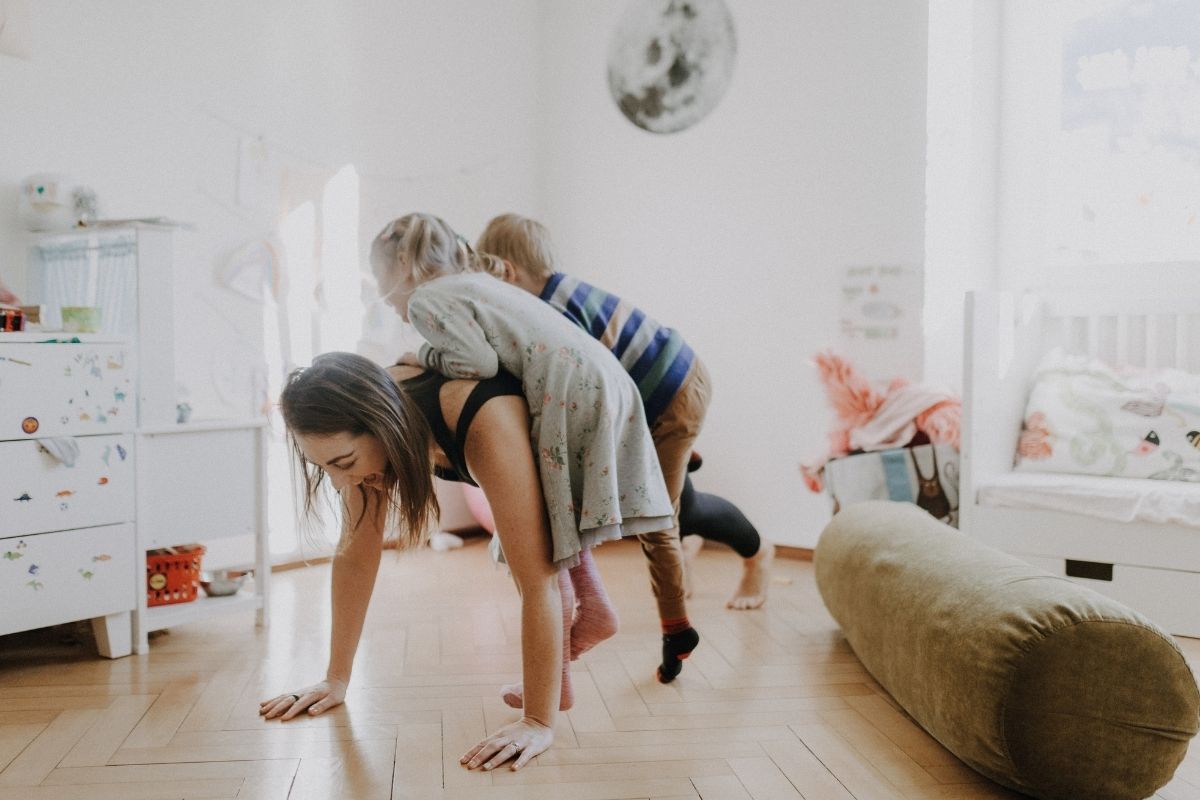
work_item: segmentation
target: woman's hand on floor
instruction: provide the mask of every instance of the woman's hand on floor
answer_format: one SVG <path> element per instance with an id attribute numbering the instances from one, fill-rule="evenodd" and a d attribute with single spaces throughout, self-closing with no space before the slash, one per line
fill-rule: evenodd
<path id="1" fill-rule="evenodd" d="M 344 702 L 347 688 L 345 681 L 334 679 L 325 680 L 293 692 L 288 692 L 260 702 L 259 712 L 266 720 L 279 718 L 283 721 L 290 720 L 307 709 L 309 715 L 317 715 Z"/>
<path id="2" fill-rule="evenodd" d="M 510 768 L 515 771 L 521 768 L 536 756 L 546 751 L 553 744 L 554 730 L 527 717 L 502 728 L 482 741 L 461 757 L 459 761 L 470 769 L 480 768 L 490 770 L 515 758 Z"/>

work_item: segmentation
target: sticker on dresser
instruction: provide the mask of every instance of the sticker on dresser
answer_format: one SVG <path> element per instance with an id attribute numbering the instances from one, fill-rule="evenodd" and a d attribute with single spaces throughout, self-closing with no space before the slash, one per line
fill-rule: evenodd
<path id="1" fill-rule="evenodd" d="M 0 474 L 0 502 L 4 507 L 0 535 L 10 536 L 131 521 L 135 515 L 133 462 L 117 455 L 127 453 L 132 437 L 129 433 L 103 436 L 65 437 L 0 442 L 0 462 L 7 466 Z"/>
<path id="2" fill-rule="evenodd" d="M 0 617 L 0 634 L 53 624 L 67 620 L 93 618 L 126 611 L 134 606 L 133 530 L 129 522 L 0 539 L 0 606 L 16 611 Z"/>
<path id="3" fill-rule="evenodd" d="M 0 439 L 34 436 L 81 435 L 133 429 L 136 423 L 136 395 L 132 366 L 122 343 L 54 343 L 6 343 L 0 349 Z"/>

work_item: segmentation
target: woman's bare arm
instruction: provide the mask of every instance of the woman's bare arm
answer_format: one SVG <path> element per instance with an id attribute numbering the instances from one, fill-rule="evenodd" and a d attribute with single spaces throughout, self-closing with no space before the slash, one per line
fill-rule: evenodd
<path id="1" fill-rule="evenodd" d="M 368 490 L 365 515 L 363 496 L 358 487 L 352 486 L 343 490 L 346 513 L 345 527 L 333 561 L 331 587 L 332 607 L 330 653 L 325 680 L 300 689 L 290 691 L 260 703 L 260 713 L 268 719 L 278 718 L 288 720 L 307 710 L 309 714 L 315 715 L 341 704 L 344 700 L 370 599 L 380 563 L 386 509 L 379 492 Z"/>
<path id="2" fill-rule="evenodd" d="M 523 719 L 489 736 L 462 759 L 471 768 L 481 765 L 489 769 L 515 757 L 512 768 L 518 769 L 551 745 L 561 689 L 562 653 L 562 611 L 541 484 L 530 445 L 528 408 L 523 396 L 500 396 L 487 401 L 475 416 L 467 438 L 465 455 L 473 477 L 491 501 L 498 536 L 522 601 L 522 656 L 525 706 Z"/>
<path id="3" fill-rule="evenodd" d="M 381 493 L 370 489 L 365 490 L 366 508 L 363 514 L 363 494 L 356 485 L 343 490 L 347 517 L 346 527 L 334 558 L 331 583 L 332 617 L 330 651 L 327 678 L 349 682 L 356 652 L 381 559 L 386 510 Z"/>

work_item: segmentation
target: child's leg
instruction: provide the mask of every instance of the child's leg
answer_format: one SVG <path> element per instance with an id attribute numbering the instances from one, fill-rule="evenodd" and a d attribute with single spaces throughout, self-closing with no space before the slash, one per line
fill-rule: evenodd
<path id="1" fill-rule="evenodd" d="M 765 602 L 769 583 L 769 567 L 774 555 L 774 546 L 769 542 L 764 542 L 755 528 L 735 504 L 718 496 L 693 490 L 689 478 L 686 482 L 681 504 L 680 519 L 681 529 L 704 538 L 727 544 L 743 558 L 743 577 L 734 595 L 727 603 L 727 607 L 740 610 L 758 608 Z"/>
<path id="2" fill-rule="evenodd" d="M 728 545 L 744 559 L 753 558 L 760 550 L 761 538 L 758 532 L 737 506 L 717 495 L 695 491 L 688 477 L 681 503 L 679 523 L 682 531 Z"/>
<path id="3" fill-rule="evenodd" d="M 682 662 L 698 644 L 699 636 L 690 624 L 686 610 L 683 554 L 679 536 L 678 517 L 688 464 L 694 442 L 699 433 L 709 400 L 708 374 L 697 358 L 679 391 L 654 423 L 651 430 L 667 490 L 674 506 L 677 524 L 673 530 L 640 536 L 643 550 L 650 564 L 652 586 L 658 603 L 663 633 L 662 662 L 658 670 L 658 679 L 664 683 L 672 681 L 682 669 Z"/>
<path id="4" fill-rule="evenodd" d="M 681 547 L 684 564 L 684 574 L 685 598 L 691 599 L 695 591 L 694 567 L 696 558 L 703 546 L 704 539 L 697 535 L 690 535 L 681 528 Z"/>
<path id="5" fill-rule="evenodd" d="M 684 563 L 685 596 L 690 599 L 695 591 L 694 578 L 694 566 L 696 557 L 703 546 L 703 540 L 687 523 L 693 511 L 696 494 L 690 476 L 686 475 L 680 499 L 678 518 L 680 533 L 681 547 Z M 693 450 L 688 465 L 688 471 L 696 471 L 699 458 Z"/>
<path id="6" fill-rule="evenodd" d="M 575 605 L 575 594 L 566 570 L 561 570 L 558 575 L 558 580 L 563 612 L 563 662 L 560 703 L 559 710 L 569 710 L 573 705 L 573 692 L 570 680 L 570 666 L 571 634 Z M 505 685 L 501 687 L 502 698 L 505 704 L 513 708 L 523 708 L 523 683 Z"/>
<path id="7" fill-rule="evenodd" d="M 677 527 L 670 530 L 639 535 L 639 540 L 648 562 L 652 584 L 658 606 L 663 635 L 663 649 L 662 662 L 657 672 L 660 681 L 666 683 L 672 681 L 682 669 L 681 660 L 687 657 L 698 643 L 699 637 L 690 624 L 686 609 L 686 588 L 684 578 L 683 555 Z"/>
<path id="8" fill-rule="evenodd" d="M 578 610 L 570 636 L 570 660 L 575 660 L 600 642 L 614 635 L 618 628 L 618 616 L 608 596 L 590 550 L 580 552 L 580 563 L 569 570 L 570 579 L 578 605 Z"/>

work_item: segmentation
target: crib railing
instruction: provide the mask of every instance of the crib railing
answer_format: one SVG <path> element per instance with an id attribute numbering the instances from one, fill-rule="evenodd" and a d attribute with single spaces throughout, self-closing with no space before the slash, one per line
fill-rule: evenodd
<path id="1" fill-rule="evenodd" d="M 1058 344 L 1073 353 L 1086 354 L 1116 366 L 1155 368 L 1173 367 L 1190 371 L 1200 371 L 1200 301 L 1193 297 L 1120 297 L 1120 309 L 1112 307 L 1113 294 L 1100 295 L 1040 296 L 1040 348 L 1044 351 Z"/>

